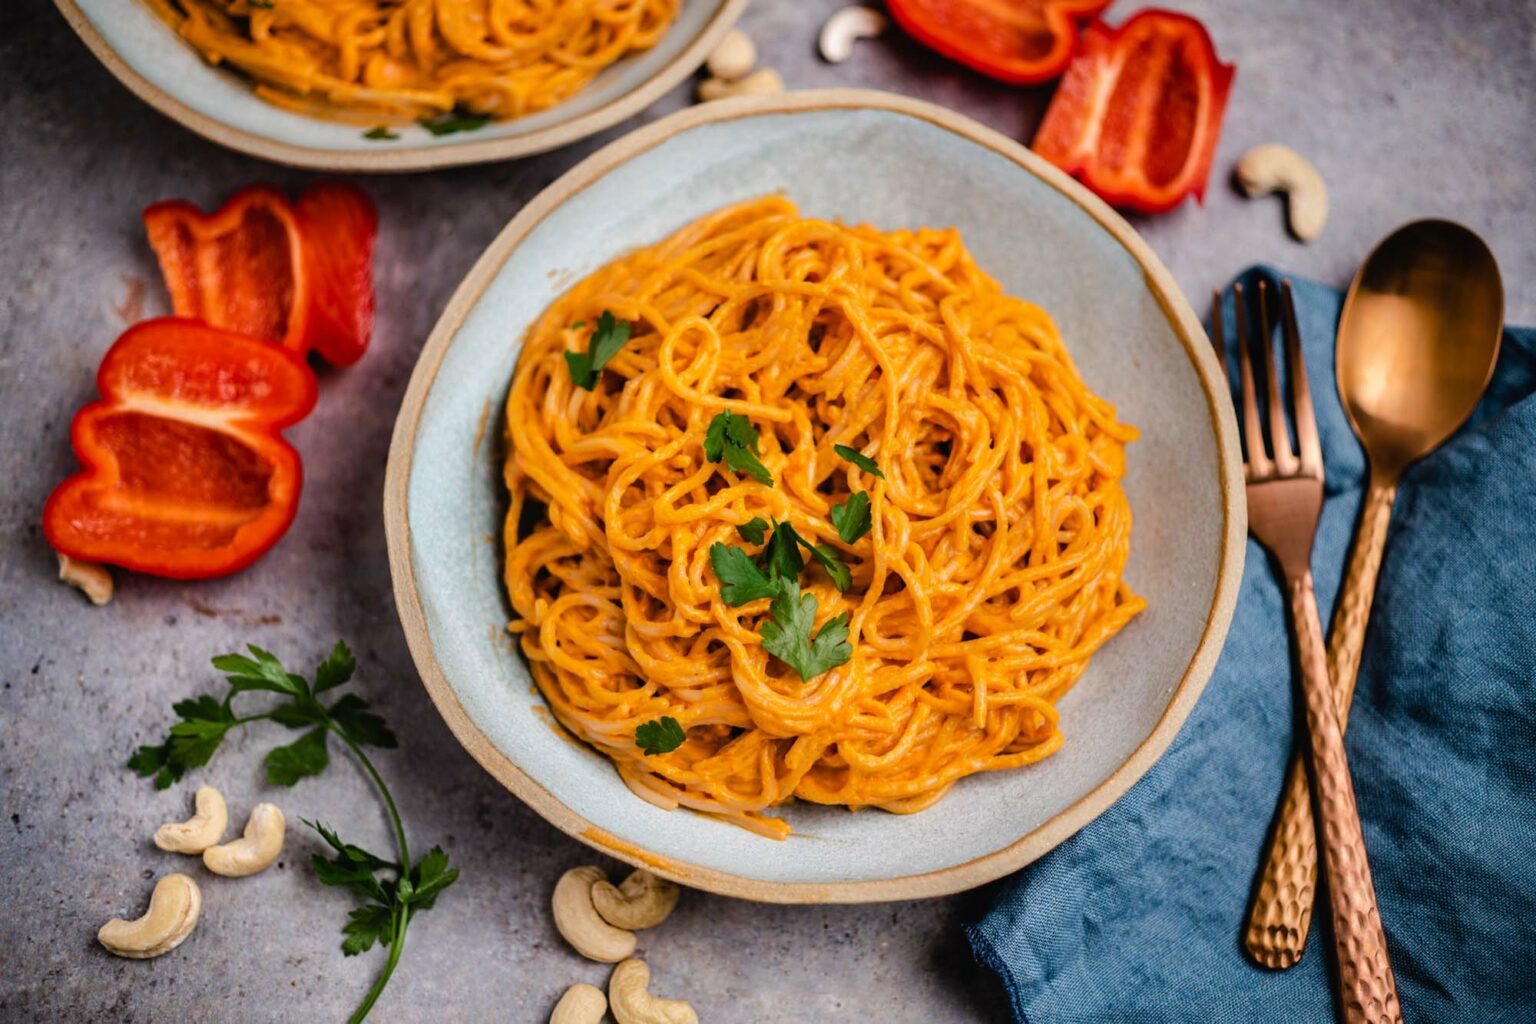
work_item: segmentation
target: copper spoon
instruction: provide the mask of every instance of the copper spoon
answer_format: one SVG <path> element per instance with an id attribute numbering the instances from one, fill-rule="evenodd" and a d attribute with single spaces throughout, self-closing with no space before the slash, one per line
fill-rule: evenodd
<path id="1" fill-rule="evenodd" d="M 1486 389 L 1498 354 L 1503 316 L 1503 292 L 1499 269 L 1487 245 L 1469 229 L 1445 220 L 1421 220 L 1400 227 L 1377 246 L 1355 276 L 1346 299 L 1337 335 L 1336 374 L 1342 404 L 1367 454 L 1370 472 L 1352 554 L 1337 602 L 1328 650 L 1328 666 L 1342 728 L 1347 720 L 1395 494 L 1403 469 L 1439 446 L 1467 419 Z M 1313 813 L 1301 759 L 1293 756 L 1276 825 L 1266 856 L 1243 943 L 1256 961 L 1269 968 L 1288 968 L 1300 960 L 1309 929 L 1318 872 Z"/>

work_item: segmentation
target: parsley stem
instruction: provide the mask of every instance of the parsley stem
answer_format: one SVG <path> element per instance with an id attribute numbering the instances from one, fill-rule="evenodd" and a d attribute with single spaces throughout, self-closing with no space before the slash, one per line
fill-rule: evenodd
<path id="1" fill-rule="evenodd" d="M 334 722 L 327 719 L 326 727 L 339 738 L 351 751 L 372 779 L 386 804 L 388 812 L 391 818 L 399 853 L 402 874 L 408 871 L 411 863 L 408 844 L 401 817 L 388 788 L 370 760 L 360 747 L 343 731 L 336 726 Z"/>
<path id="2" fill-rule="evenodd" d="M 362 1003 L 348 1020 L 348 1024 L 360 1024 L 366 1017 L 386 986 L 402 954 L 405 931 L 411 914 L 410 907 L 400 909 L 396 916 L 388 957 L 385 966 Z"/>
<path id="3" fill-rule="evenodd" d="M 394 829 L 400 860 L 398 869 L 400 878 L 409 877 L 411 863 L 408 844 L 402 821 L 391 793 L 371 761 L 356 742 L 327 717 L 326 728 L 337 736 L 350 750 L 371 778 L 386 804 Z M 357 1024 L 364 1020 L 384 990 L 402 954 L 405 931 L 411 916 L 410 905 L 397 905 L 386 965 L 363 1001 L 349 1020 L 349 1024 Z"/>

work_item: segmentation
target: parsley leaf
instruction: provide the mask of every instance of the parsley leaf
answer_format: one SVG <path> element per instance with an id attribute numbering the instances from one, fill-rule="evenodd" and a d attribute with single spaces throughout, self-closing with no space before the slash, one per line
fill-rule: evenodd
<path id="1" fill-rule="evenodd" d="M 422 909 L 430 909 L 439 893 L 458 878 L 459 870 L 448 868 L 448 856 L 440 847 L 434 846 L 418 864 L 409 877 L 414 889 L 408 900 L 412 906 Z"/>
<path id="2" fill-rule="evenodd" d="M 796 579 L 804 567 L 804 562 L 799 550 L 800 537 L 789 522 L 779 523 L 776 520 L 773 524 L 773 532 L 763 553 L 763 561 L 770 575 L 780 579 Z"/>
<path id="3" fill-rule="evenodd" d="M 865 492 L 853 492 L 847 502 L 833 507 L 830 514 L 831 521 L 844 542 L 851 544 L 857 541 L 870 531 L 872 527 L 870 508 L 870 496 Z"/>
<path id="4" fill-rule="evenodd" d="M 603 311 L 590 338 L 587 352 L 565 352 L 564 357 L 573 382 L 575 386 L 592 392 L 599 377 L 599 371 L 627 344 L 632 332 L 631 322 L 617 320 L 610 311 Z"/>
<path id="5" fill-rule="evenodd" d="M 419 124 L 434 136 L 443 136 L 456 133 L 481 129 L 490 122 L 490 117 L 486 115 L 458 112 L 451 112 L 440 116 L 421 120 Z"/>
<path id="6" fill-rule="evenodd" d="M 855 465 L 860 469 L 884 480 L 884 475 L 875 460 L 871 459 L 852 447 L 838 444 L 833 446 L 835 453 L 845 460 Z"/>
<path id="7" fill-rule="evenodd" d="M 677 721 L 670 716 L 664 716 L 659 719 L 644 723 L 637 727 L 635 733 L 635 742 L 646 756 L 672 752 L 682 745 L 687 736 Z"/>
<path id="8" fill-rule="evenodd" d="M 779 580 L 764 573 L 750 556 L 742 549 L 716 542 L 710 549 L 710 560 L 716 576 L 722 583 L 721 596 L 727 605 L 736 608 L 764 597 L 772 597 L 779 593 Z"/>
<path id="9" fill-rule="evenodd" d="M 799 534 L 790 522 L 774 523 L 774 532 L 765 553 L 770 573 L 782 579 L 796 579 L 805 565 L 798 549 L 803 546 L 828 575 L 839 591 L 846 591 L 852 585 L 851 572 L 841 558 L 840 553 L 829 545 L 813 543 Z"/>
<path id="10" fill-rule="evenodd" d="M 851 571 L 841 559 L 839 552 L 829 545 L 818 544 L 808 547 L 813 557 L 827 574 L 837 589 L 841 592 L 847 591 L 852 586 Z"/>
<path id="11" fill-rule="evenodd" d="M 749 476 L 765 486 L 773 486 L 773 476 L 758 458 L 759 433 L 748 418 L 726 410 L 717 414 L 711 421 L 706 431 L 704 446 L 707 462 L 718 463 L 723 462 L 730 471 Z"/>
<path id="12" fill-rule="evenodd" d="M 339 640 L 326 659 L 316 667 L 314 691 L 317 694 L 349 682 L 356 670 L 356 660 L 349 647 Z"/>
<path id="13" fill-rule="evenodd" d="M 376 904 L 370 904 L 348 911 L 349 922 L 342 929 L 346 937 L 341 945 L 344 956 L 356 956 L 371 949 L 377 941 L 386 947 L 390 944 L 394 928 L 394 913 L 391 907 Z"/>
<path id="14" fill-rule="evenodd" d="M 330 718 L 346 737 L 359 744 L 393 749 L 398 746 L 398 740 L 379 715 L 371 711 L 366 701 L 354 694 L 347 694 L 331 705 L 327 712 Z"/>
<path id="15" fill-rule="evenodd" d="M 847 640 L 849 633 L 847 612 L 828 621 L 813 638 L 812 631 L 818 605 L 813 595 L 801 595 L 798 583 L 791 579 L 785 579 L 781 591 L 770 607 L 771 619 L 764 621 L 760 629 L 764 649 L 784 662 L 804 681 L 849 661 L 852 649 Z"/>
<path id="16" fill-rule="evenodd" d="M 303 778 L 320 774 L 329 764 L 329 756 L 326 747 L 327 730 L 322 726 L 309 732 L 293 743 L 272 749 L 265 757 L 267 781 L 275 785 L 291 786 Z"/>
<path id="17" fill-rule="evenodd" d="M 374 141 L 389 141 L 398 140 L 401 136 L 383 124 L 370 129 L 363 133 L 363 138 Z"/>
<path id="18" fill-rule="evenodd" d="M 765 541 L 766 532 L 770 524 L 761 517 L 755 517 L 746 523 L 737 527 L 738 534 L 749 543 L 761 545 Z"/>

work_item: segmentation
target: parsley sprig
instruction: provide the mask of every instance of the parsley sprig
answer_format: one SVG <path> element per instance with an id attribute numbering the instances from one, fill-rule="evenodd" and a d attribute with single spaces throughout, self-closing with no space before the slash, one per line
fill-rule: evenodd
<path id="1" fill-rule="evenodd" d="M 771 474 L 758 457 L 759 432 L 747 418 L 726 410 L 717 414 L 708 425 L 704 445 L 706 460 L 712 463 L 721 463 L 734 472 L 748 475 L 761 484 L 772 487 L 774 482 Z"/>
<path id="2" fill-rule="evenodd" d="M 847 641 L 849 614 L 845 612 L 828 621 L 813 637 L 813 628 L 818 606 L 814 596 L 801 594 L 798 583 L 792 579 L 782 580 L 781 591 L 770 606 L 771 618 L 763 622 L 760 629 L 764 649 L 789 665 L 804 681 L 849 661 L 852 649 Z"/>
<path id="3" fill-rule="evenodd" d="M 564 356 L 574 385 L 591 392 L 599 378 L 599 372 L 624 346 L 629 341 L 632 331 L 632 323 L 615 318 L 611 312 L 603 311 L 590 338 L 587 352 L 565 352 Z M 579 329 L 584 326 L 584 321 L 573 325 L 573 329 Z"/>
<path id="4" fill-rule="evenodd" d="M 872 529 L 869 493 L 854 491 L 847 502 L 832 507 L 829 517 L 845 543 L 854 544 Z M 883 480 L 884 475 L 875 460 L 850 447 L 839 444 L 833 447 L 837 455 L 865 472 Z"/>
<path id="5" fill-rule="evenodd" d="M 228 654 L 213 659 L 213 666 L 225 673 L 229 690 L 221 700 L 207 693 L 172 706 L 179 719 L 162 744 L 141 746 L 128 765 L 163 790 L 193 768 L 207 764 L 233 727 L 267 720 L 305 732 L 297 741 L 271 749 L 265 757 L 267 781 L 289 787 L 303 778 L 320 774 L 329 765 L 328 738 L 335 735 L 352 753 L 381 794 L 392 824 L 399 859 L 391 861 L 342 840 L 334 831 L 319 822 L 304 821 L 333 849 L 335 856 L 313 855 L 312 866 L 321 884 L 349 889 L 367 902 L 349 912 L 341 948 L 345 956 L 361 954 L 379 942 L 390 949 L 386 965 L 348 1024 L 363 1021 L 381 994 L 400 959 L 406 930 L 414 914 L 431 908 L 442 891 L 457 879 L 459 871 L 448 867 L 448 856 L 436 845 L 413 867 L 406 835 L 394 798 L 363 747 L 396 748 L 397 738 L 362 698 L 350 692 L 327 704 L 320 696 L 349 683 L 357 663 L 346 643 L 339 642 L 316 669 L 313 682 L 286 670 L 274 655 L 251 644 L 248 655 Z M 238 695 L 257 691 L 276 694 L 283 700 L 259 714 L 236 715 L 232 703 Z"/>
<path id="6" fill-rule="evenodd" d="M 635 740 L 645 756 L 672 752 L 682 745 L 686 738 L 685 732 L 675 718 L 667 715 L 658 719 L 643 723 L 636 728 Z"/>
<path id="7" fill-rule="evenodd" d="M 814 595 L 801 595 L 798 578 L 805 566 L 802 548 L 823 568 L 840 592 L 851 587 L 851 572 L 834 547 L 805 539 L 788 521 L 768 523 L 756 517 L 737 529 L 747 541 L 762 540 L 771 526 L 772 532 L 758 559 L 739 547 L 716 542 L 710 549 L 711 565 L 722 585 L 720 595 L 727 605 L 735 608 L 763 598 L 772 598 L 768 619 L 759 626 L 764 648 L 781 659 L 805 680 L 848 661 L 852 648 L 846 643 L 848 616 L 844 614 L 826 624 L 813 638 L 811 631 L 818 605 Z"/>

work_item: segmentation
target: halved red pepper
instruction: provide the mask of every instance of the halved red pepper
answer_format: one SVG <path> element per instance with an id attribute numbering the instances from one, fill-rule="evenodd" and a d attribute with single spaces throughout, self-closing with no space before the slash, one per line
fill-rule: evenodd
<path id="1" fill-rule="evenodd" d="M 1015 84 L 1030 84 L 1051 80 L 1063 73 L 1078 45 L 1078 22 L 1094 18 L 1111 0 L 887 0 L 891 15 L 909 35 L 928 47 L 990 77 Z"/>
<path id="2" fill-rule="evenodd" d="M 303 478 L 299 455 L 278 433 L 311 411 L 318 395 L 314 376 L 299 355 L 265 341 L 186 319 L 160 318 L 133 326 L 116 341 L 103 360 L 96 379 L 103 399 L 80 410 L 72 422 L 71 441 L 84 470 L 61 484 L 48 498 L 43 515 L 44 532 L 55 550 L 78 559 L 113 564 L 144 573 L 181 579 L 223 576 L 252 564 L 283 535 L 295 516 Z"/>
<path id="3" fill-rule="evenodd" d="M 1220 63 L 1204 25 L 1189 16 L 1150 8 L 1137 13 L 1117 30 L 1098 22 L 1085 30 L 1081 52 L 1073 59 L 1054 96 L 1034 140 L 1033 150 L 1076 177 L 1111 204 L 1149 213 L 1166 212 L 1191 193 L 1202 201 L 1236 67 Z"/>
<path id="4" fill-rule="evenodd" d="M 349 365 L 360 359 L 370 339 L 373 313 L 372 253 L 377 231 L 377 214 L 370 199 L 360 189 L 342 182 L 322 182 L 307 189 L 295 207 L 280 191 L 263 185 L 241 189 L 218 211 L 209 215 L 181 199 L 156 203 L 142 213 L 148 239 L 159 260 L 176 316 L 202 319 L 209 324 L 278 343 L 302 355 L 313 348 L 334 365 Z"/>

